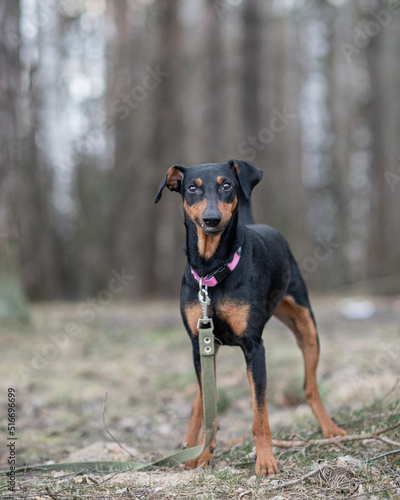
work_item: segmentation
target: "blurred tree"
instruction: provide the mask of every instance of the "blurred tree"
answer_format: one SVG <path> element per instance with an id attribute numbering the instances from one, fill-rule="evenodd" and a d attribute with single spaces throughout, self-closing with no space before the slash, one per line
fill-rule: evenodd
<path id="1" fill-rule="evenodd" d="M 61 270 L 59 257 L 61 252 L 56 251 L 53 223 L 55 216 L 52 203 L 54 171 L 49 160 L 49 153 L 52 143 L 50 135 L 56 132 L 50 124 L 57 112 L 51 113 L 53 103 L 57 101 L 57 66 L 51 63 L 58 49 L 57 38 L 53 19 L 52 31 L 46 23 L 35 39 L 25 41 L 23 45 L 24 53 L 23 76 L 19 107 L 19 115 L 22 128 L 22 140 L 21 140 L 19 197 L 23 201 L 19 208 L 20 242 L 20 255 L 23 283 L 29 300 L 44 300 L 49 297 L 56 297 L 59 290 L 58 275 Z M 54 54 L 50 57 L 49 50 Z M 27 56 L 33 53 L 34 57 Z"/>
<path id="2" fill-rule="evenodd" d="M 205 68 L 204 76 L 207 83 L 207 100 L 206 113 L 207 133 L 206 137 L 207 145 L 207 157 L 204 162 L 220 161 L 221 149 L 224 140 L 223 125 L 223 106 L 225 97 L 224 86 L 224 63 L 221 40 L 223 31 L 214 0 L 207 0 L 207 7 L 205 13 Z"/>
<path id="3" fill-rule="evenodd" d="M 180 88 L 182 90 L 181 48 L 183 42 L 181 24 L 178 17 L 181 0 L 171 0 L 167 2 L 156 0 L 154 4 L 156 19 L 154 30 L 158 33 L 157 44 L 151 59 L 153 68 L 159 67 L 164 76 L 155 90 L 154 100 L 152 133 L 149 138 L 147 155 L 149 162 L 142 188 L 144 196 L 141 200 L 143 204 L 142 213 L 147 215 L 147 222 L 141 226 L 141 238 L 150 243 L 146 250 L 143 246 L 140 254 L 145 273 L 145 279 L 143 283 L 143 291 L 145 295 L 156 295 L 161 292 L 165 297 L 171 293 L 171 287 L 179 288 L 180 277 L 179 262 L 183 260 L 182 246 L 184 241 L 177 235 L 183 235 L 183 215 L 177 206 L 182 201 L 174 196 L 165 196 L 161 205 L 154 206 L 155 189 L 171 165 L 179 163 L 182 156 L 182 140 L 183 130 Z"/>
<path id="4" fill-rule="evenodd" d="M 394 65 L 395 41 L 399 41 L 399 28 L 398 23 L 392 22 L 381 35 L 371 39 L 367 55 L 367 66 L 370 77 L 371 93 L 371 99 L 367 118 L 371 132 L 371 168 L 369 177 L 371 197 L 367 258 L 367 277 L 372 280 L 373 288 L 378 291 L 397 291 L 400 275 L 400 239 L 399 220 L 400 206 L 399 183 L 395 184 L 389 182 L 388 172 L 392 172 L 392 180 L 396 179 L 393 173 L 400 174 L 400 162 L 398 137 L 400 132 L 399 85 L 398 68 Z M 387 22 L 388 16 L 386 12 L 381 19 Z"/>
<path id="5" fill-rule="evenodd" d="M 396 12 L 373 14 L 374 1 L 340 2 L 329 0 L 308 0 L 301 2 L 181 0 L 47 2 L 32 0 L 22 3 L 23 96 L 18 104 L 23 125 L 19 184 L 3 158 L 18 159 L 9 139 L 20 137 L 12 99 L 16 99 L 18 58 L 10 58 L 11 45 L 4 35 L 14 32 L 17 21 L 9 22 L 19 2 L 3 2 L 0 13 L 4 29 L 2 33 L 2 96 L 8 96 L 0 115 L 6 147 L 2 148 L 1 220 L 7 220 L 8 247 L 13 249 L 18 226 L 23 283 L 31 299 L 94 295 L 108 283 L 114 269 L 136 277 L 120 296 L 136 298 L 177 295 L 184 257 L 180 248 L 184 242 L 183 213 L 178 196 L 166 194 L 159 206 L 153 206 L 154 193 L 169 166 L 176 163 L 192 164 L 236 158 L 251 161 L 264 170 L 264 179 L 254 192 L 253 205 L 256 220 L 274 225 L 286 235 L 312 288 L 323 289 L 369 280 L 370 291 L 399 292 L 400 231 L 399 110 L 400 75 L 396 65 L 400 35 Z M 16 211 L 15 192 L 25 201 Z"/>
<path id="6" fill-rule="evenodd" d="M 262 17 L 258 7 L 258 0 L 249 0 L 244 3 L 242 19 L 243 23 L 242 46 L 242 84 L 243 98 L 241 99 L 242 109 L 242 123 L 245 134 L 259 130 L 261 126 L 261 118 L 260 114 L 261 108 L 260 98 L 261 84 L 262 60 L 261 54 L 262 44 L 262 31 L 267 30 L 267 26 L 262 21 Z"/>
<path id="7" fill-rule="evenodd" d="M 20 179 L 20 129 L 18 119 L 18 99 L 20 91 L 20 69 L 19 56 L 20 36 L 19 32 L 20 10 L 20 4 L 18 0 L 3 0 L 0 5 L 0 319 L 16 319 L 25 321 L 29 318 L 21 285 L 19 255 L 19 235 L 18 218 L 20 203 L 19 195 Z"/>

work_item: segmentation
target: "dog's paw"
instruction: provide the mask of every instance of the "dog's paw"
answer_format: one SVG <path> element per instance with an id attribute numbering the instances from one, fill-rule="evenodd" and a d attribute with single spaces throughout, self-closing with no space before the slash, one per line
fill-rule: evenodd
<path id="1" fill-rule="evenodd" d="M 322 431 L 325 438 L 330 438 L 338 436 L 342 436 L 347 434 L 346 431 L 337 426 L 332 420 L 328 425 L 323 427 Z"/>
<path id="2" fill-rule="evenodd" d="M 193 470 L 199 467 L 207 467 L 209 464 L 213 456 L 214 448 L 210 446 L 197 458 L 186 462 L 184 468 L 187 470 Z"/>
<path id="3" fill-rule="evenodd" d="M 257 456 L 255 470 L 256 474 L 260 476 L 264 476 L 277 474 L 281 473 L 279 467 L 273 455 L 268 454 L 263 457 L 261 456 Z"/>

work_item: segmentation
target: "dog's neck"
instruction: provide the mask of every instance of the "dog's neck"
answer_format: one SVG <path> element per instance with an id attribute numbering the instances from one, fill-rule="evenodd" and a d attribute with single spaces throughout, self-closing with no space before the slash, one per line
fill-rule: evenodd
<path id="1" fill-rule="evenodd" d="M 235 253 L 242 244 L 243 238 L 240 224 L 238 224 L 238 214 L 236 211 L 221 235 L 208 235 L 200 228 L 185 214 L 186 238 L 186 252 L 188 263 L 193 270 L 201 277 L 205 277 L 218 268 L 225 265 L 232 260 Z"/>

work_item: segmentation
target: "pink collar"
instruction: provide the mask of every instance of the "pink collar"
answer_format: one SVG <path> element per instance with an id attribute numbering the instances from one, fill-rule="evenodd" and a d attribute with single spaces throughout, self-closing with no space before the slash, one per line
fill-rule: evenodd
<path id="1" fill-rule="evenodd" d="M 219 268 L 202 279 L 202 284 L 206 286 L 213 287 L 223 280 L 224 278 L 234 270 L 239 262 L 241 255 L 241 246 L 235 253 L 233 258 L 231 262 Z M 200 283 L 200 277 L 191 267 L 191 272 L 196 280 Z"/>

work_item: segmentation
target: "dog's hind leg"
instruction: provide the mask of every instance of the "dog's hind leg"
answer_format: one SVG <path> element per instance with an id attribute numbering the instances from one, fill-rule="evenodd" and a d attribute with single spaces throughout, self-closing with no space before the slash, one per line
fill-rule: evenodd
<path id="1" fill-rule="evenodd" d="M 338 427 L 332 420 L 326 411 L 320 398 L 317 382 L 316 374 L 319 357 L 319 342 L 314 317 L 309 303 L 307 291 L 299 270 L 293 258 L 292 269 L 292 280 L 286 295 L 282 299 L 275 310 L 274 315 L 292 330 L 296 337 L 299 346 L 303 353 L 305 372 L 305 379 L 304 388 L 307 401 L 320 424 L 323 433 L 325 437 L 330 437 L 346 434 L 345 431 Z"/>

